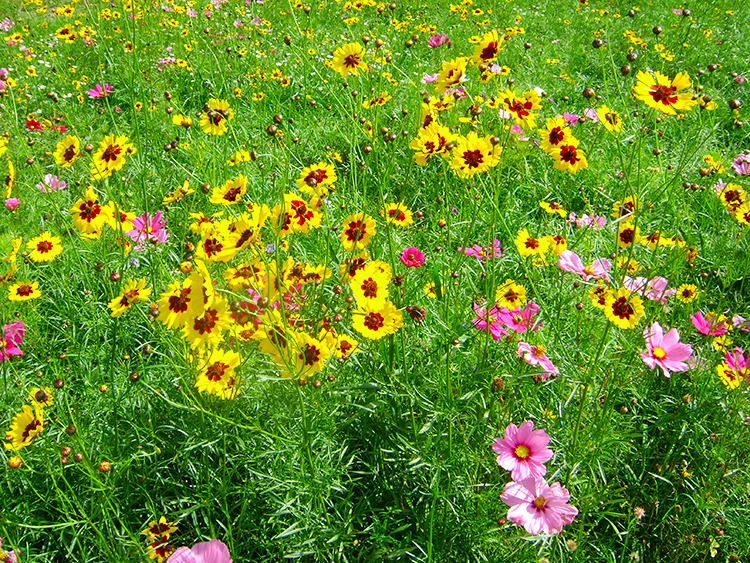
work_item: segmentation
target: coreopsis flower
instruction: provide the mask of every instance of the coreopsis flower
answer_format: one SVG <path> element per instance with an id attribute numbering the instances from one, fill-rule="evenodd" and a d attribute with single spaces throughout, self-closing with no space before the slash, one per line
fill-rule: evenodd
<path id="1" fill-rule="evenodd" d="M 737 208 L 733 216 L 742 224 L 750 226 L 750 201 L 745 202 Z"/>
<path id="2" fill-rule="evenodd" d="M 536 255 L 544 255 L 549 248 L 548 242 L 544 238 L 538 239 L 534 238 L 529 235 L 528 230 L 524 228 L 519 233 L 517 237 L 514 241 L 520 255 L 526 257 Z"/>
<path id="3" fill-rule="evenodd" d="M 734 216 L 741 205 L 745 202 L 747 197 L 746 193 L 741 186 L 733 183 L 728 183 L 726 184 L 719 184 L 721 187 L 718 193 L 720 201 L 727 211 Z"/>
<path id="4" fill-rule="evenodd" d="M 391 203 L 386 204 L 385 208 L 379 211 L 380 215 L 385 217 L 386 222 L 401 226 L 408 226 L 413 224 L 413 213 L 402 203 Z"/>
<path id="5" fill-rule="evenodd" d="M 521 358 L 528 364 L 534 366 L 539 366 L 543 370 L 540 375 L 543 381 L 547 379 L 550 375 L 558 374 L 559 370 L 546 355 L 544 346 L 540 345 L 533 346 L 523 341 L 519 341 L 516 352 L 517 357 Z"/>
<path id="6" fill-rule="evenodd" d="M 413 155 L 416 163 L 420 165 L 425 165 L 428 159 L 434 155 L 439 154 L 444 156 L 448 154 L 448 146 L 458 138 L 458 135 L 452 133 L 448 127 L 441 125 L 434 120 L 426 126 L 419 129 L 418 138 L 413 139 L 410 143 L 409 147 L 416 151 Z"/>
<path id="7" fill-rule="evenodd" d="M 61 253 L 63 249 L 60 238 L 52 235 L 49 231 L 45 232 L 27 242 L 26 248 L 31 251 L 28 256 L 35 262 L 46 262 L 54 260 Z"/>
<path id="8" fill-rule="evenodd" d="M 697 299 L 700 292 L 697 286 L 693 284 L 682 284 L 677 288 L 676 297 L 678 300 L 684 303 L 689 303 Z"/>
<path id="9" fill-rule="evenodd" d="M 355 297 L 357 304 L 361 307 L 366 305 L 371 309 L 380 309 L 384 307 L 389 295 L 389 291 L 388 287 L 391 280 L 391 276 L 390 267 L 386 270 L 380 267 L 380 261 L 373 261 L 367 263 L 364 267 L 357 271 L 350 281 L 349 285 Z"/>
<path id="10" fill-rule="evenodd" d="M 357 76 L 359 70 L 368 71 L 368 65 L 362 60 L 366 51 L 364 47 L 357 43 L 350 43 L 336 49 L 333 54 L 333 59 L 331 67 L 334 71 L 339 72 L 345 80 L 350 73 Z"/>
<path id="11" fill-rule="evenodd" d="M 680 92 L 691 88 L 690 76 L 685 73 L 679 72 L 673 80 L 657 71 L 648 72 L 640 71 L 636 75 L 637 82 L 632 88 L 634 97 L 644 102 L 649 106 L 669 115 L 676 115 L 677 111 L 689 111 L 697 102 L 693 97 L 693 93 L 689 91 Z"/>
<path id="12" fill-rule="evenodd" d="M 591 266 L 585 266 L 580 258 L 575 252 L 568 250 L 564 250 L 559 256 L 557 266 L 562 270 L 576 274 L 582 277 L 584 281 L 594 278 L 610 281 L 607 272 L 612 268 L 610 262 L 604 258 L 599 258 L 595 260 Z"/>
<path id="13" fill-rule="evenodd" d="M 189 317 L 183 327 L 183 338 L 185 338 L 193 349 L 208 345 L 215 346 L 224 339 L 222 335 L 223 330 L 228 329 L 231 323 L 231 318 L 228 311 L 228 306 L 225 300 L 215 293 L 210 305 L 201 308 L 202 312 L 198 314 L 195 313 Z"/>
<path id="14" fill-rule="evenodd" d="M 292 232 L 297 232 L 308 233 L 310 228 L 316 228 L 320 226 L 322 221 L 322 215 L 316 206 L 312 202 L 308 202 L 300 196 L 292 193 L 288 193 L 284 195 L 284 210 L 288 217 L 289 227 Z"/>
<path id="15" fill-rule="evenodd" d="M 353 256 L 345 258 L 344 262 L 339 267 L 339 275 L 342 281 L 346 283 L 355 275 L 358 270 L 364 267 L 370 257 L 368 252 L 365 250 L 361 251 Z"/>
<path id="16" fill-rule="evenodd" d="M 180 201 L 186 196 L 196 191 L 190 188 L 189 187 L 189 180 L 186 179 L 182 186 L 176 188 L 171 192 L 164 196 L 162 201 L 162 205 L 166 205 L 170 203 L 175 203 Z"/>
<path id="17" fill-rule="evenodd" d="M 524 527 L 527 532 L 534 535 L 559 533 L 564 525 L 570 524 L 578 513 L 578 509 L 568 504 L 570 497 L 568 490 L 562 487 L 559 482 L 549 485 L 541 478 L 530 477 L 519 482 L 511 482 L 506 485 L 500 497 L 503 502 L 510 507 L 507 514 L 507 520 Z"/>
<path id="18" fill-rule="evenodd" d="M 172 124 L 180 126 L 187 128 L 191 127 L 193 122 L 192 117 L 185 115 L 180 114 L 176 114 L 172 116 Z"/>
<path id="19" fill-rule="evenodd" d="M 16 414 L 11 424 L 10 428 L 6 433 L 6 439 L 4 445 L 6 449 L 17 452 L 24 447 L 29 446 L 33 441 L 44 430 L 43 413 L 42 409 L 37 403 L 33 409 L 28 405 L 24 405 L 21 413 Z"/>
<path id="20" fill-rule="evenodd" d="M 375 220 L 363 212 L 349 215 L 344 221 L 341 230 L 341 234 L 340 238 L 342 245 L 347 252 L 351 252 L 364 249 L 370 242 L 372 238 L 376 233 L 375 229 L 376 225 Z"/>
<path id="21" fill-rule="evenodd" d="M 140 533 L 154 538 L 158 538 L 164 536 L 169 539 L 170 535 L 178 529 L 178 525 L 176 523 L 167 521 L 165 516 L 161 516 L 158 521 L 152 521 L 147 525 L 149 526 Z"/>
<path id="22" fill-rule="evenodd" d="M 304 193 L 321 196 L 325 195 L 327 192 L 326 186 L 332 185 L 337 181 L 337 177 L 334 165 L 323 162 L 304 167 L 301 172 L 300 176 L 296 181 L 299 190 Z"/>
<path id="23" fill-rule="evenodd" d="M 628 196 L 623 199 L 613 203 L 611 216 L 613 219 L 617 219 L 631 215 L 641 208 L 642 204 L 636 196 Z"/>
<path id="24" fill-rule="evenodd" d="M 121 289 L 120 294 L 109 302 L 108 306 L 111 310 L 111 316 L 115 318 L 120 316 L 134 304 L 138 301 L 146 301 L 152 292 L 151 288 L 145 288 L 145 278 L 141 278 L 137 280 L 129 279 L 123 288 Z"/>
<path id="25" fill-rule="evenodd" d="M 220 187 L 214 187 L 209 202 L 222 205 L 232 205 L 240 202 L 247 191 L 247 178 L 240 173 L 237 178 L 228 180 Z"/>
<path id="26" fill-rule="evenodd" d="M 202 309 L 202 295 L 192 292 L 192 279 L 189 278 L 182 283 L 175 281 L 171 282 L 166 292 L 160 294 L 160 298 L 157 302 L 159 306 L 159 311 L 158 320 L 163 323 L 166 327 L 171 329 L 175 325 L 180 326 L 184 325 L 190 317 L 194 315 L 196 308 Z"/>
<path id="27" fill-rule="evenodd" d="M 7 361 L 13 355 L 23 355 L 23 351 L 18 348 L 22 341 L 25 333 L 25 324 L 19 321 L 15 321 L 3 326 L 0 330 L 0 361 Z"/>
<path id="28" fill-rule="evenodd" d="M 557 202 L 550 202 L 542 201 L 538 204 L 544 211 L 550 214 L 557 214 L 562 218 L 566 218 L 567 214 L 566 210 Z"/>
<path id="29" fill-rule="evenodd" d="M 336 337 L 334 345 L 331 346 L 331 350 L 335 357 L 345 359 L 349 358 L 358 348 L 359 342 L 347 334 L 339 333 Z"/>
<path id="30" fill-rule="evenodd" d="M 496 438 L 492 446 L 493 451 L 498 455 L 496 461 L 499 466 L 511 472 L 511 478 L 517 481 L 528 478 L 542 478 L 546 473 L 545 462 L 552 458 L 553 452 L 547 447 L 551 438 L 541 429 L 534 430 L 534 421 L 525 421 L 518 427 L 512 422 L 506 427 L 503 438 Z"/>
<path id="31" fill-rule="evenodd" d="M 81 156 L 80 143 L 77 137 L 73 135 L 68 135 L 59 142 L 57 143 L 55 152 L 54 153 L 56 164 L 64 168 L 69 167 Z"/>
<path id="32" fill-rule="evenodd" d="M 363 101 L 362 106 L 363 108 L 368 109 L 385 105 L 392 98 L 387 91 L 383 91 L 380 95 Z"/>
<path id="33" fill-rule="evenodd" d="M 190 213 L 189 215 L 191 219 L 195 219 L 195 221 L 189 225 L 189 228 L 192 233 L 197 235 L 202 236 L 211 232 L 215 229 L 218 222 L 224 214 L 224 211 L 212 214 L 210 217 L 201 212 L 199 213 Z"/>
<path id="34" fill-rule="evenodd" d="M 9 301 L 25 301 L 37 298 L 42 295 L 39 289 L 39 283 L 35 281 L 30 282 L 26 281 L 21 281 L 14 284 L 9 288 L 7 297 Z"/>
<path id="35" fill-rule="evenodd" d="M 539 147 L 546 153 L 551 155 L 554 150 L 561 145 L 568 144 L 570 140 L 574 138 L 570 129 L 561 115 L 547 120 L 545 129 L 538 129 L 539 139 Z"/>
<path id="36" fill-rule="evenodd" d="M 197 543 L 191 548 L 183 547 L 177 548 L 167 560 L 167 563 L 232 563 L 227 546 L 222 542 L 218 540 L 208 540 L 210 541 Z"/>
<path id="37" fill-rule="evenodd" d="M 612 111 L 606 104 L 596 110 L 599 120 L 606 129 L 611 132 L 617 133 L 621 132 L 623 125 L 619 113 L 613 111 Z"/>
<path id="38" fill-rule="evenodd" d="M 443 93 L 447 90 L 458 86 L 464 80 L 468 58 L 464 57 L 460 57 L 449 61 L 443 62 L 442 68 L 438 73 L 437 79 L 434 82 L 435 91 L 439 94 Z"/>
<path id="39" fill-rule="evenodd" d="M 378 340 L 386 336 L 397 332 L 403 325 L 403 313 L 390 302 L 386 301 L 385 306 L 379 309 L 374 310 L 365 305 L 358 307 L 352 314 L 352 327 L 365 337 L 374 340 Z"/>
<path id="40" fill-rule="evenodd" d="M 196 250 L 196 257 L 204 261 L 209 264 L 216 262 L 227 262 L 231 260 L 236 253 L 235 249 L 229 249 L 226 243 L 229 232 L 229 221 L 224 221 L 211 231 L 203 234 Z"/>
<path id="41" fill-rule="evenodd" d="M 592 303 L 595 307 L 604 310 L 607 304 L 609 297 L 613 294 L 613 290 L 602 281 L 604 280 L 597 280 L 597 283 L 589 289 L 588 296 Z"/>
<path id="42" fill-rule="evenodd" d="M 561 235 L 546 235 L 543 239 L 545 240 L 551 252 L 558 256 L 565 250 L 567 249 L 567 242 L 565 238 Z"/>
<path id="43" fill-rule="evenodd" d="M 234 113 L 227 100 L 220 100 L 212 98 L 203 106 L 203 112 L 199 119 L 199 124 L 204 133 L 211 135 L 222 135 L 226 133 L 227 129 L 227 122 L 234 118 Z"/>
<path id="44" fill-rule="evenodd" d="M 622 248 L 627 248 L 640 241 L 641 240 L 640 229 L 629 222 L 621 222 L 618 227 L 617 242 L 618 246 Z"/>
<path id="45" fill-rule="evenodd" d="M 631 329 L 635 327 L 644 316 L 644 307 L 642 299 L 625 288 L 620 288 L 616 291 L 613 291 L 607 295 L 606 302 L 604 308 L 605 316 L 614 324 L 620 328 L 627 329 Z"/>
<path id="46" fill-rule="evenodd" d="M 688 362 L 692 360 L 692 346 L 680 342 L 680 335 L 676 328 L 672 328 L 665 334 L 659 322 L 654 322 L 651 326 L 645 328 L 643 334 L 647 350 L 639 354 L 646 365 L 653 369 L 657 366 L 661 368 L 665 377 L 670 377 L 671 373 L 684 371 L 689 368 Z"/>
<path id="47" fill-rule="evenodd" d="M 580 170 L 588 167 L 588 162 L 583 153 L 578 147 L 580 143 L 578 139 L 571 137 L 564 143 L 562 143 L 556 147 L 550 153 L 554 160 L 554 165 L 555 169 L 568 172 L 575 174 Z"/>
<path id="48" fill-rule="evenodd" d="M 252 214 L 247 213 L 243 213 L 235 219 L 231 226 L 229 234 L 224 237 L 224 252 L 233 257 L 240 251 L 245 249 L 253 245 L 258 245 L 262 226 L 270 215 L 270 210 L 267 205 L 252 205 Z M 223 256 L 216 257 L 221 261 L 226 261 Z"/>
<path id="49" fill-rule="evenodd" d="M 122 136 L 108 135 L 101 141 L 97 150 L 92 159 L 93 160 L 90 171 L 93 178 L 98 180 L 109 177 L 112 173 L 121 169 L 125 163 L 124 154 L 130 155 L 135 153 L 136 149 L 132 144 L 128 143 L 128 137 Z"/>
<path id="50" fill-rule="evenodd" d="M 238 353 L 231 351 L 225 351 L 218 348 L 213 348 L 198 355 L 197 361 L 199 369 L 194 386 L 201 392 L 205 392 L 226 399 L 233 399 L 240 392 L 239 385 L 241 381 L 235 371 L 242 361 Z"/>
<path id="51" fill-rule="evenodd" d="M 294 366 L 295 376 L 298 377 L 306 378 L 322 371 L 325 366 L 325 362 L 330 356 L 331 352 L 324 340 L 319 340 L 303 332 L 297 335 L 295 349 Z"/>
<path id="52" fill-rule="evenodd" d="M 471 61 L 475 66 L 486 65 L 496 60 L 498 54 L 504 45 L 504 37 L 498 36 L 497 30 L 491 30 L 483 35 L 481 39 L 475 46 Z"/>
<path id="53" fill-rule="evenodd" d="M 514 119 L 516 124 L 527 127 L 530 129 L 535 127 L 536 123 L 536 115 L 533 111 L 541 108 L 540 99 L 539 94 L 534 90 L 525 91 L 521 96 L 517 96 L 513 90 L 506 89 L 506 91 L 498 96 L 498 101 L 501 105 L 501 109 L 510 114 Z"/>
<path id="54" fill-rule="evenodd" d="M 424 254 L 420 250 L 415 247 L 408 247 L 403 250 L 399 258 L 404 265 L 408 267 L 420 267 L 424 265 Z"/>
<path id="55" fill-rule="evenodd" d="M 511 279 L 507 279 L 504 283 L 497 287 L 495 295 L 495 302 L 501 307 L 511 310 L 522 305 L 526 302 L 526 291 L 524 287 Z"/>
<path id="56" fill-rule="evenodd" d="M 742 348 L 736 346 L 732 352 L 727 351 L 724 356 L 724 362 L 717 367 L 717 372 L 722 383 L 729 389 L 734 389 L 738 387 L 743 380 L 750 384 L 750 364 L 745 356 Z"/>
<path id="57" fill-rule="evenodd" d="M 84 198 L 77 200 L 69 210 L 72 215 L 73 224 L 82 234 L 89 235 L 95 234 L 100 235 L 105 224 L 113 218 L 109 209 L 97 202 L 98 196 L 94 189 L 90 187 L 85 191 Z"/>
<path id="58" fill-rule="evenodd" d="M 148 539 L 147 552 L 150 559 L 154 559 L 158 563 L 164 563 L 174 552 L 176 548 L 168 543 L 168 535 L 154 537 L 150 536 Z"/>
<path id="59" fill-rule="evenodd" d="M 450 164 L 452 168 L 460 177 L 465 178 L 473 177 L 477 173 L 484 172 L 495 166 L 499 163 L 499 158 L 503 148 L 499 145 L 493 145 L 491 141 L 492 137 L 488 135 L 483 138 L 478 137 L 475 132 L 470 132 L 467 137 L 459 137 L 456 145 L 451 154 L 451 159 Z"/>

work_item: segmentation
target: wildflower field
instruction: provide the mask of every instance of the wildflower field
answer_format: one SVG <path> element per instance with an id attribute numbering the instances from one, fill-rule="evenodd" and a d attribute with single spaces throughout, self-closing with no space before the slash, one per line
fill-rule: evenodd
<path id="1" fill-rule="evenodd" d="M 603 0 L 468 0 L 455 4 L 328 0 L 75 0 L 66 4 L 34 0 L 0 0 L 0 173 L 4 204 L 0 209 L 0 422 L 5 430 L 0 489 L 0 561 L 63 562 L 473 561 L 750 562 L 750 132 L 748 8 L 737 1 L 622 3 Z"/>

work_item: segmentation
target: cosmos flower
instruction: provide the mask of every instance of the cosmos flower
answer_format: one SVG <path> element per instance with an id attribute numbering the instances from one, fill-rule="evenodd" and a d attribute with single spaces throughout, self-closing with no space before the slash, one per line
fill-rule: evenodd
<path id="1" fill-rule="evenodd" d="M 568 490 L 562 487 L 559 482 L 549 485 L 541 478 L 530 477 L 517 482 L 511 482 L 506 485 L 501 495 L 501 500 L 510 507 L 507 514 L 508 520 L 524 527 L 527 532 L 534 535 L 559 533 L 564 525 L 570 524 L 578 513 L 578 509 L 568 504 L 570 497 Z"/>
<path id="2" fill-rule="evenodd" d="M 402 263 L 408 267 L 421 267 L 424 263 L 424 254 L 415 247 L 409 247 L 404 249 L 399 257 Z"/>
<path id="3" fill-rule="evenodd" d="M 195 544 L 192 548 L 181 547 L 174 551 L 167 560 L 167 563 L 231 563 L 234 561 L 230 557 L 229 551 L 226 545 L 222 542 L 218 540 L 211 540 Z"/>
<path id="4" fill-rule="evenodd" d="M 475 245 L 471 248 L 465 247 L 458 247 L 457 250 L 462 252 L 466 255 L 478 258 L 482 260 L 489 257 L 500 257 L 504 256 L 500 242 L 498 239 L 494 239 L 492 247 L 487 249 L 479 245 Z"/>
<path id="5" fill-rule="evenodd" d="M 18 348 L 22 341 L 25 333 L 25 324 L 19 321 L 15 321 L 8 324 L 4 325 L 0 331 L 0 361 L 6 361 L 13 355 L 23 355 L 23 351 Z"/>
<path id="6" fill-rule="evenodd" d="M 561 252 L 557 264 L 558 268 L 568 272 L 574 273 L 582 277 L 584 281 L 594 278 L 609 281 L 608 272 L 611 268 L 610 262 L 604 258 L 599 258 L 595 260 L 591 266 L 585 266 L 581 260 L 575 252 L 566 249 Z"/>
<path id="7" fill-rule="evenodd" d="M 503 438 L 496 438 L 492 446 L 493 451 L 498 455 L 496 460 L 499 466 L 511 472 L 511 478 L 517 481 L 529 478 L 542 478 L 546 473 L 545 462 L 552 458 L 553 454 L 552 450 L 547 447 L 551 438 L 541 429 L 534 430 L 534 421 L 525 421 L 518 427 L 511 422 L 505 429 Z"/>
<path id="8" fill-rule="evenodd" d="M 41 182 L 37 183 L 35 187 L 38 187 L 42 193 L 48 193 L 55 192 L 59 190 L 67 188 L 67 183 L 59 179 L 56 175 L 50 174 L 46 174 Z"/>
<path id="9" fill-rule="evenodd" d="M 107 97 L 113 89 L 113 87 L 105 83 L 103 87 L 97 83 L 94 88 L 88 90 L 88 96 L 91 98 L 100 98 Z"/>
<path id="10" fill-rule="evenodd" d="M 647 350 L 640 353 L 641 357 L 646 365 L 653 369 L 657 366 L 661 368 L 665 376 L 669 378 L 672 371 L 677 372 L 686 371 L 689 367 L 688 362 L 692 360 L 692 346 L 680 342 L 680 335 L 676 328 L 669 330 L 665 335 L 661 326 L 657 321 L 650 326 L 645 328 L 643 334 Z"/>
<path id="11" fill-rule="evenodd" d="M 545 354 L 545 347 L 541 345 L 533 346 L 523 341 L 519 341 L 517 345 L 516 355 L 530 365 L 535 366 L 539 366 L 544 370 L 541 374 L 542 380 L 546 380 L 551 374 L 558 374 L 559 370 Z"/>

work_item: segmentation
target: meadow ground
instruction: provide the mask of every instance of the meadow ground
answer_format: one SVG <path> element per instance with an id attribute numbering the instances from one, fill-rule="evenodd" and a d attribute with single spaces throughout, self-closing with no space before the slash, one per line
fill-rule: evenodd
<path id="1" fill-rule="evenodd" d="M 736 562 L 750 559 L 750 401 L 750 237 L 747 8 L 735 2 L 637 3 L 555 0 L 427 4 L 319 1 L 80 0 L 65 4 L 0 0 L 0 175 L 4 180 L 0 230 L 0 413 L 5 430 L 0 491 L 0 559 L 40 562 L 228 561 L 224 545 L 234 561 L 481 561 Z"/>

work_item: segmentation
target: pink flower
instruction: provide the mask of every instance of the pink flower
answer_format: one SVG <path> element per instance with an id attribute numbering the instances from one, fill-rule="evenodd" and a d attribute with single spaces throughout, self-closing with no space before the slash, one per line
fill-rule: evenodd
<path id="1" fill-rule="evenodd" d="M 549 486 L 543 479 L 530 477 L 519 481 L 508 483 L 501 494 L 501 500 L 510 507 L 507 514 L 507 519 L 515 524 L 523 526 L 528 533 L 535 535 L 543 533 L 550 534 L 555 534 L 560 532 L 563 526 L 571 523 L 578 513 L 578 509 L 568 504 L 570 497 L 568 490 L 562 487 L 558 481 Z"/>
<path id="2" fill-rule="evenodd" d="M 6 208 L 10 211 L 12 211 L 16 209 L 20 203 L 20 199 L 16 198 L 7 198 L 4 203 Z"/>
<path id="3" fill-rule="evenodd" d="M 595 109 L 593 108 L 588 108 L 584 110 L 584 116 L 589 120 L 593 122 L 597 122 L 599 121 L 598 114 L 597 114 Z"/>
<path id="4" fill-rule="evenodd" d="M 473 247 L 469 248 L 458 247 L 458 251 L 463 251 L 465 255 L 475 257 L 482 259 L 489 257 L 501 257 L 505 255 L 501 251 L 500 241 L 498 239 L 494 239 L 493 245 L 492 249 L 485 250 L 484 248 L 478 245 L 474 245 Z"/>
<path id="5" fill-rule="evenodd" d="M 543 429 L 534 430 L 534 421 L 524 421 L 519 428 L 513 422 L 506 427 L 503 438 L 496 438 L 492 446 L 493 451 L 498 454 L 496 461 L 501 468 L 511 471 L 511 478 L 517 481 L 529 478 L 542 478 L 546 473 L 546 468 L 543 464 L 553 456 L 553 451 L 547 448 L 550 438 Z"/>
<path id="6" fill-rule="evenodd" d="M 523 359 L 527 363 L 533 366 L 539 365 L 544 371 L 540 374 L 542 379 L 545 380 L 552 374 L 559 374 L 558 369 L 545 354 L 545 349 L 542 345 L 533 346 L 523 341 L 519 341 L 516 353 L 518 357 Z"/>
<path id="7" fill-rule="evenodd" d="M 162 221 L 162 214 L 159 210 L 153 215 L 145 213 L 140 216 L 133 219 L 132 223 L 135 229 L 125 232 L 126 235 L 130 236 L 132 240 L 139 244 L 134 248 L 138 253 L 144 250 L 144 243 L 158 244 L 166 242 L 170 238 L 170 234 L 166 230 L 166 219 Z"/>
<path id="8" fill-rule="evenodd" d="M 658 322 L 654 322 L 650 327 L 645 328 L 643 334 L 647 350 L 640 353 L 641 357 L 646 365 L 653 369 L 658 365 L 662 370 L 665 376 L 669 378 L 671 374 L 670 371 L 679 372 L 687 370 L 689 366 L 685 361 L 692 362 L 692 346 L 680 342 L 680 335 L 676 328 L 672 328 L 665 335 L 662 328 Z"/>
<path id="9" fill-rule="evenodd" d="M 611 264 L 607 259 L 601 258 L 595 260 L 591 266 L 585 267 L 576 253 L 567 249 L 560 253 L 557 265 L 561 270 L 577 274 L 582 277 L 584 281 L 594 278 L 609 281 L 607 273 L 611 268 Z"/>
<path id="10" fill-rule="evenodd" d="M 424 254 L 415 247 L 409 247 L 405 248 L 400 256 L 400 260 L 408 267 L 421 267 L 424 263 Z"/>
<path id="11" fill-rule="evenodd" d="M 25 332 L 25 324 L 19 321 L 14 321 L 2 327 L 2 333 L 0 336 L 0 341 L 2 341 L 2 345 L 0 345 L 0 361 L 8 360 L 11 355 L 23 355 L 23 352 L 17 346 L 22 342 Z"/>
<path id="12" fill-rule="evenodd" d="M 588 227 L 592 230 L 599 230 L 603 229 L 607 221 L 605 217 L 593 214 L 591 215 L 585 214 L 578 218 L 575 213 L 571 212 L 567 221 L 568 224 L 575 224 L 577 228 L 581 228 Z"/>
<path id="13" fill-rule="evenodd" d="M 579 121 L 579 116 L 570 113 L 566 111 L 562 115 L 562 116 L 566 123 L 566 125 L 573 125 Z"/>
<path id="14" fill-rule="evenodd" d="M 446 44 L 450 47 L 452 44 L 447 35 L 443 33 L 439 33 L 441 34 L 436 34 L 432 36 L 428 39 L 428 47 L 437 47 Z"/>
<path id="15" fill-rule="evenodd" d="M 737 314 L 732 317 L 732 323 L 734 327 L 746 332 L 750 332 L 750 320 L 743 317 Z"/>
<path id="16" fill-rule="evenodd" d="M 735 159 L 732 164 L 732 168 L 737 175 L 750 175 L 750 155 L 745 153 L 740 153 Z"/>
<path id="17" fill-rule="evenodd" d="M 502 325 L 497 320 L 499 312 L 496 306 L 494 306 L 488 310 L 486 308 L 482 308 L 475 304 L 474 303 L 473 308 L 476 317 L 471 322 L 472 326 L 478 329 L 487 332 L 488 330 L 494 340 L 501 340 L 502 336 L 509 334 Z"/>
<path id="18" fill-rule="evenodd" d="M 88 94 L 90 98 L 100 98 L 107 97 L 113 89 L 113 87 L 105 83 L 103 87 L 97 83 L 93 89 L 88 90 Z"/>
<path id="19" fill-rule="evenodd" d="M 58 179 L 57 175 L 50 174 L 46 174 L 43 179 L 43 181 L 36 184 L 36 187 L 38 187 L 42 193 L 46 193 L 55 192 L 61 189 L 65 189 L 68 187 L 64 181 Z"/>
<path id="20" fill-rule="evenodd" d="M 167 563 L 232 563 L 227 546 L 222 542 L 218 540 L 211 540 L 195 544 L 192 548 L 180 547 L 167 559 Z"/>
<path id="21" fill-rule="evenodd" d="M 708 313 L 708 318 L 705 318 L 702 312 L 698 311 L 695 315 L 690 315 L 691 321 L 698 332 L 705 335 L 717 336 L 728 332 L 725 321 L 722 321 L 717 323 L 714 312 Z"/>
<path id="22" fill-rule="evenodd" d="M 724 356 L 724 360 L 729 370 L 736 372 L 739 376 L 748 375 L 748 367 L 750 364 L 744 355 L 744 350 L 736 346 L 732 352 L 727 351 Z"/>
<path id="23" fill-rule="evenodd" d="M 666 301 L 666 298 L 676 293 L 676 289 L 667 289 L 668 279 L 658 276 L 649 280 L 643 277 L 630 278 L 629 276 L 624 276 L 623 281 L 624 286 L 629 290 L 638 294 L 650 300 L 659 302 L 663 305 Z"/>
<path id="24" fill-rule="evenodd" d="M 500 309 L 498 315 L 498 321 L 516 333 L 522 333 L 528 330 L 534 331 L 538 329 L 542 324 L 532 325 L 533 318 L 538 311 L 540 307 L 534 302 L 530 300 L 524 308 L 518 307 L 511 311 L 505 308 Z"/>
<path id="25" fill-rule="evenodd" d="M 422 82 L 425 83 L 430 83 L 436 81 L 438 77 L 437 73 L 430 75 L 426 75 L 422 77 Z"/>

